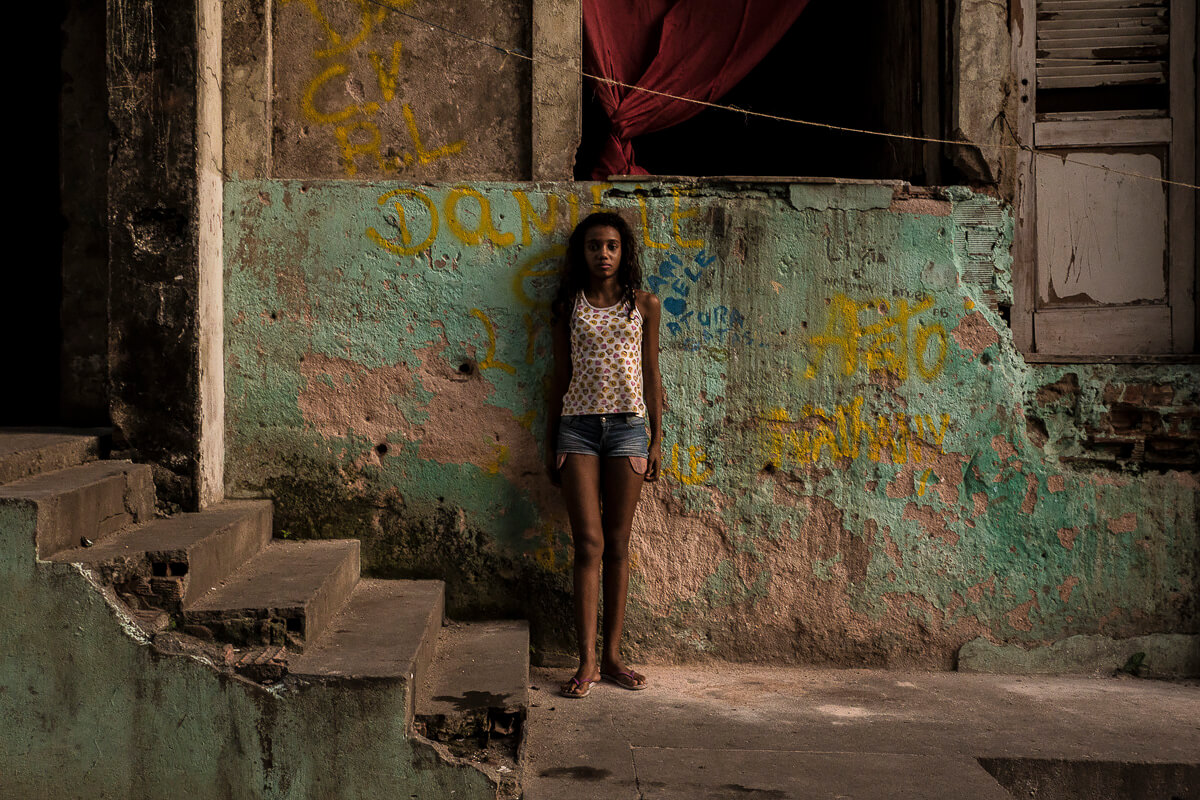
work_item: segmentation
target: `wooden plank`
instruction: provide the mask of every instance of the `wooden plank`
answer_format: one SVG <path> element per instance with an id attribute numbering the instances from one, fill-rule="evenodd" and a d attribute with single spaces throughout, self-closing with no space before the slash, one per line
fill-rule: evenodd
<path id="1" fill-rule="evenodd" d="M 1133 177 L 1129 173 L 1162 176 L 1164 154 L 1102 150 L 1065 150 L 1051 152 L 1041 151 L 1036 163 L 1037 222 L 1038 308 L 1071 306 L 1107 306 L 1166 301 L 1167 227 L 1167 197 L 1163 184 Z"/>
<path id="2" fill-rule="evenodd" d="M 1044 36 L 1050 32 L 1101 31 L 1101 35 L 1113 35 L 1122 30 L 1129 35 L 1138 35 L 1150 33 L 1160 33 L 1169 29 L 1165 22 L 1156 18 L 1137 19 L 1037 20 L 1041 32 L 1039 36 L 1047 38 L 1056 38 Z"/>
<path id="3" fill-rule="evenodd" d="M 1196 96 L 1197 76 L 1195 72 L 1197 41 L 1196 0 L 1173 0 L 1173 17 L 1170 104 L 1174 134 L 1169 153 L 1171 179 L 1185 182 L 1196 182 L 1197 113 Z M 1169 189 L 1170 238 L 1169 295 L 1172 313 L 1173 351 L 1178 352 L 1193 352 L 1196 347 L 1196 285 L 1197 209 L 1196 190 L 1172 185 Z"/>
<path id="4" fill-rule="evenodd" d="M 1029 353 L 1035 349 L 1034 316 L 1036 285 L 1036 241 L 1034 175 L 1033 156 L 1029 150 L 1023 149 L 1017 152 L 1013 203 L 1014 223 L 1013 262 L 1012 268 L 1014 296 L 1010 319 L 1015 345 L 1020 352 Z M 1012 57 L 1020 94 L 1017 107 L 1016 130 L 1018 142 L 1028 147 L 1033 147 L 1036 104 L 1036 0 L 1012 0 L 1013 18 L 1011 26 Z"/>
<path id="5" fill-rule="evenodd" d="M 1040 148 L 1082 146 L 1098 146 L 1152 144 L 1164 144 L 1170 142 L 1172 137 L 1172 121 L 1163 117 L 1147 119 L 1097 120 L 1062 122 L 1042 121 L 1035 123 L 1035 146 Z"/>
<path id="6" fill-rule="evenodd" d="M 1166 23 L 1161 25 L 1145 26 L 1114 27 L 1113 26 L 1090 28 L 1074 26 L 1040 29 L 1037 36 L 1038 43 L 1085 38 L 1126 39 L 1135 39 L 1139 37 L 1155 37 L 1169 34 L 1169 27 Z"/>
<path id="7" fill-rule="evenodd" d="M 1039 78 L 1037 82 L 1038 87 L 1046 89 L 1079 88 L 1125 85 L 1159 85 L 1165 83 L 1165 76 L 1131 75 L 1106 75 L 1102 76 L 1080 76 Z"/>
<path id="8" fill-rule="evenodd" d="M 1071 76 L 1120 76 L 1125 73 L 1131 76 L 1161 76 L 1166 77 L 1166 61 L 1118 61 L 1094 59 L 1071 60 L 1061 59 L 1038 59 L 1038 78 L 1047 77 L 1053 78 Z"/>
<path id="9" fill-rule="evenodd" d="M 1039 354 L 1094 356 L 1152 354 L 1169 352 L 1171 343 L 1171 311 L 1165 304 L 1108 308 L 1066 309 L 1046 309 L 1038 311 L 1035 322 L 1035 335 Z"/>
<path id="10" fill-rule="evenodd" d="M 1200 364 L 1200 356 L 1193 354 L 1140 354 L 1110 355 L 1060 355 L 1036 353 L 1025 354 L 1026 363 L 1039 363 L 1052 364 L 1075 363 L 1118 364 L 1127 363 L 1160 364 Z"/>
<path id="11" fill-rule="evenodd" d="M 1091 9 L 1069 10 L 1050 12 L 1039 10 L 1038 15 L 1038 21 L 1075 21 L 1090 22 L 1095 21 L 1101 24 L 1107 24 L 1111 21 L 1119 23 L 1130 21 L 1135 21 L 1140 24 L 1147 20 L 1157 20 L 1166 18 L 1166 8 L 1115 8 L 1113 9 Z"/>
<path id="12" fill-rule="evenodd" d="M 1166 4 L 1165 0 L 1146 0 L 1142 2 L 1130 2 L 1130 0 L 1044 0 L 1038 4 L 1039 12 L 1045 11 L 1054 12 L 1076 10 L 1101 9 L 1145 8 L 1158 7 L 1164 7 Z"/>
<path id="13" fill-rule="evenodd" d="M 1165 34 L 1146 36 L 1144 40 L 1135 40 L 1128 37 L 1104 37 L 1077 39 L 1044 40 L 1039 43 L 1038 58 L 1071 59 L 1158 59 L 1165 58 L 1168 52 L 1169 35 Z"/>
<path id="14" fill-rule="evenodd" d="M 1038 121 L 1061 122 L 1068 121 L 1072 122 L 1106 120 L 1135 120 L 1168 119 L 1169 115 L 1163 109 L 1126 109 L 1122 110 L 1085 111 L 1057 112 L 1047 112 L 1038 115 Z"/>

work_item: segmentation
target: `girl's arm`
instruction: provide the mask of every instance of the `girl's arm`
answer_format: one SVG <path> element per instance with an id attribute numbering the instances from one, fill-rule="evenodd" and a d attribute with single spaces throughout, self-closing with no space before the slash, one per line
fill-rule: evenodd
<path id="1" fill-rule="evenodd" d="M 650 437 L 649 455 L 645 480 L 653 482 L 659 477 L 661 457 L 663 390 L 659 365 L 659 326 L 661 315 L 661 302 L 653 293 L 639 291 L 640 309 L 644 319 L 642 348 L 643 394 L 647 408 Z"/>
<path id="2" fill-rule="evenodd" d="M 572 374 L 570 346 L 569 318 L 565 309 L 555 307 L 553 315 L 555 320 L 552 327 L 553 353 L 553 370 L 547 395 L 547 409 L 545 451 L 545 464 L 548 476 L 555 487 L 560 485 L 556 446 L 564 396 L 569 387 Z"/>

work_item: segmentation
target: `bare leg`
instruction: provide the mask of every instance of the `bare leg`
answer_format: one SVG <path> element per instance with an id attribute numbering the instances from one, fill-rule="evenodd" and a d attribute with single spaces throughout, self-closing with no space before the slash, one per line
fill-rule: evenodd
<path id="1" fill-rule="evenodd" d="M 628 671 L 620 657 L 620 642 L 623 630 L 629 575 L 629 544 L 632 523 L 644 478 L 643 474 L 636 471 L 628 457 L 603 458 L 601 483 L 603 495 L 602 525 L 603 529 L 604 639 L 600 667 L 603 672 L 614 675 Z M 645 682 L 644 676 L 632 672 L 634 682 L 640 684 Z"/>
<path id="2" fill-rule="evenodd" d="M 580 666 L 574 678 L 580 682 L 598 680 L 599 674 L 595 649 L 601 561 L 605 548 L 600 501 L 600 457 L 592 455 L 568 454 L 561 470 L 562 484 L 570 521 L 574 546 L 574 588 L 575 618 Z"/>

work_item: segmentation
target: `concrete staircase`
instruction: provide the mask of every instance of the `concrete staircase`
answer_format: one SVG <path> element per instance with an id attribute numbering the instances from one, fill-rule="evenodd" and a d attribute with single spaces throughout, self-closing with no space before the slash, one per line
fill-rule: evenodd
<path id="1" fill-rule="evenodd" d="M 412 736 L 430 740 L 445 759 L 478 768 L 492 780 L 500 797 L 519 797 L 522 729 L 528 702 L 528 630 L 525 622 L 447 623 L 444 616 L 444 587 L 441 581 L 377 580 L 361 578 L 358 540 L 291 541 L 272 538 L 272 503 L 266 500 L 227 501 L 201 512 L 156 518 L 151 467 L 124 461 L 98 460 L 104 449 L 97 435 L 0 431 L 0 502 L 18 502 L 36 507 L 36 550 L 39 560 L 80 565 L 127 607 L 129 615 L 160 652 L 197 655 L 220 671 L 243 680 L 281 687 L 295 681 L 404 683 L 406 690 L 405 723 Z"/>

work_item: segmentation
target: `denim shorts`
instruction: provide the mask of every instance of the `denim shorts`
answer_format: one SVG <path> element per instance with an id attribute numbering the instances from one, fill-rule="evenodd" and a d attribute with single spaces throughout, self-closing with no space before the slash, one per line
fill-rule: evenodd
<path id="1" fill-rule="evenodd" d="M 604 457 L 629 457 L 641 459 L 648 458 L 649 437 L 645 418 L 630 413 L 613 414 L 563 415 L 560 420 L 557 444 L 557 453 L 560 462 L 569 453 L 594 455 Z"/>

